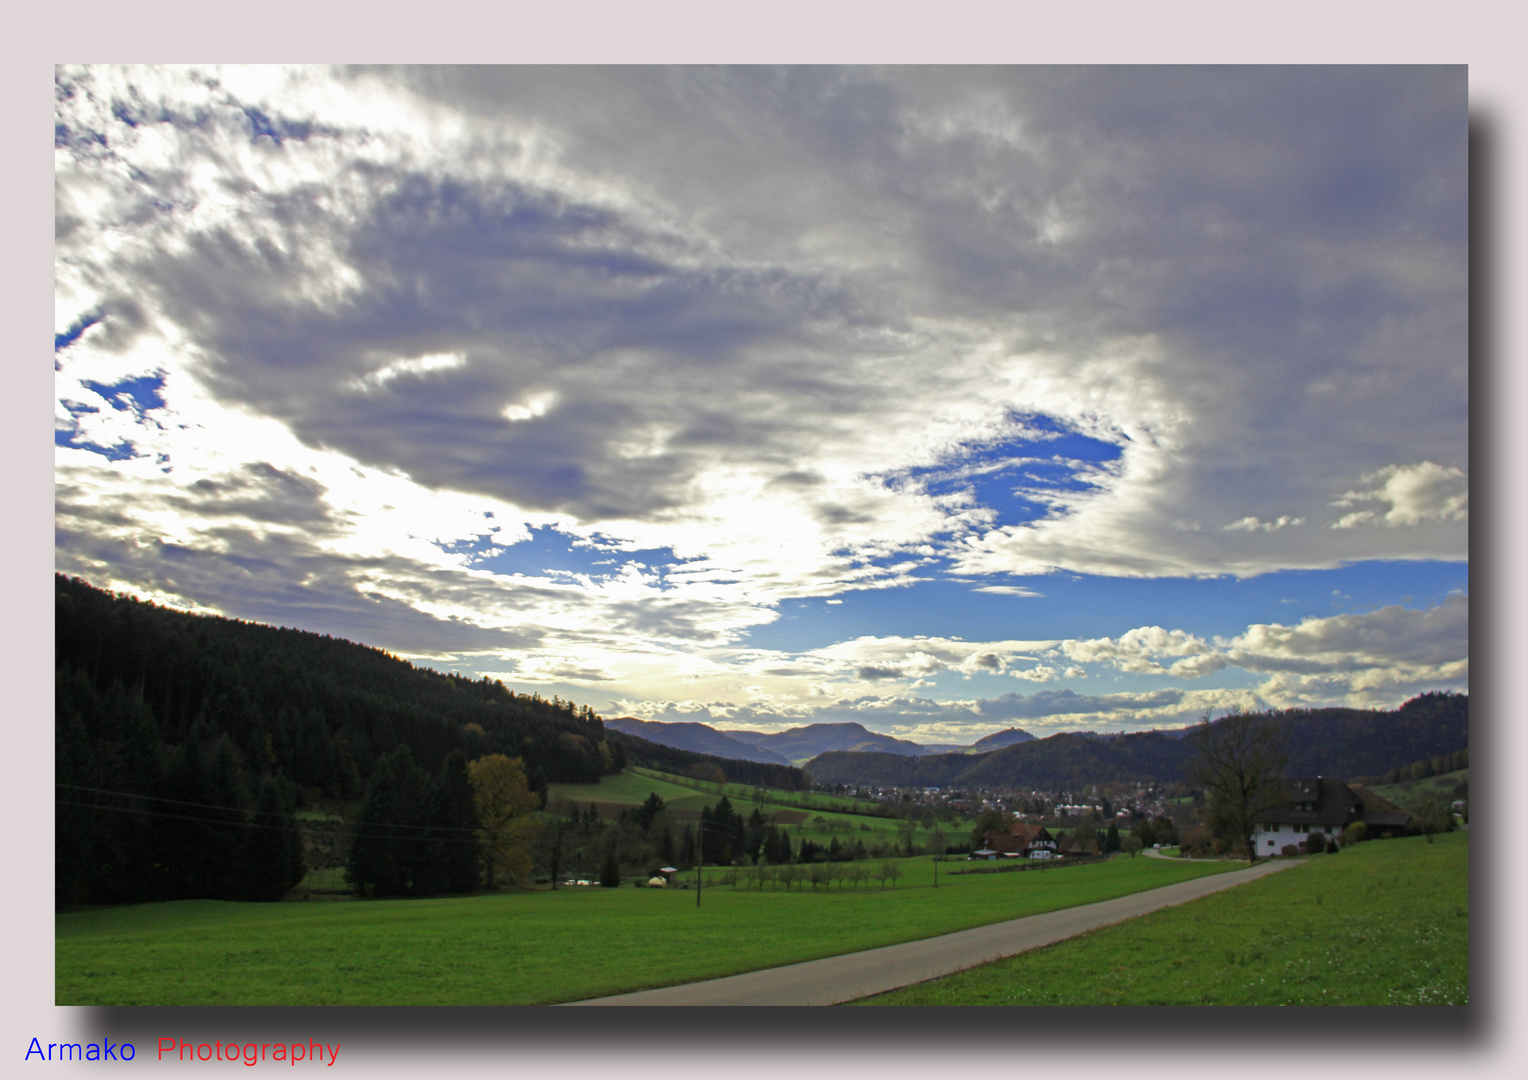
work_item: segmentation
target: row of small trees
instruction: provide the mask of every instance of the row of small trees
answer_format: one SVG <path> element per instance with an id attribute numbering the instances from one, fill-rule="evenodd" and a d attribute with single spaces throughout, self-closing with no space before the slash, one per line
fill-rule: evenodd
<path id="1" fill-rule="evenodd" d="M 849 885 L 858 889 L 878 880 L 884 890 L 889 882 L 894 886 L 904 873 L 900 865 L 894 860 L 883 860 L 877 865 L 868 862 L 848 863 L 829 862 L 768 864 L 763 863 L 751 866 L 728 866 L 717 878 L 723 885 L 761 890 L 766 884 L 775 889 L 804 888 L 809 883 L 814 890 L 829 889 L 836 883 L 841 890 Z"/>

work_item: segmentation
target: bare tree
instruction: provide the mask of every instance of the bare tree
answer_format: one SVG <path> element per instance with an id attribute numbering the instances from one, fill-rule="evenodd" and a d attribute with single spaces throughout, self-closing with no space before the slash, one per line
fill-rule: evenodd
<path id="1" fill-rule="evenodd" d="M 1242 842 L 1251 862 L 1257 858 L 1252 839 L 1258 816 L 1282 803 L 1284 797 L 1280 780 L 1287 759 L 1278 730 L 1269 718 L 1243 714 L 1236 709 L 1213 723 L 1209 711 L 1203 715 L 1194 736 L 1198 754 L 1189 767 L 1190 777 L 1205 789 L 1209 821 L 1212 831 L 1224 839 Z"/>
<path id="2" fill-rule="evenodd" d="M 1432 844 L 1434 833 L 1451 831 L 1452 817 L 1449 809 L 1433 793 L 1428 793 L 1413 804 L 1412 821 L 1424 833 L 1427 843 Z"/>

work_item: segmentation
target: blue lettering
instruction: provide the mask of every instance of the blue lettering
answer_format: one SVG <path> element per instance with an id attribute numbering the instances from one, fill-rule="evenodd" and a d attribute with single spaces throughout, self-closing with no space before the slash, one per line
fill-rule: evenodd
<path id="1" fill-rule="evenodd" d="M 129 1043 L 123 1043 L 119 1045 L 119 1050 L 121 1054 L 121 1060 L 128 1061 L 132 1060 L 135 1055 L 134 1046 Z"/>
<path id="2" fill-rule="evenodd" d="M 24 1060 L 29 1060 L 34 1053 L 47 1061 L 47 1056 L 42 1049 L 38 1039 L 35 1036 L 32 1040 Z"/>

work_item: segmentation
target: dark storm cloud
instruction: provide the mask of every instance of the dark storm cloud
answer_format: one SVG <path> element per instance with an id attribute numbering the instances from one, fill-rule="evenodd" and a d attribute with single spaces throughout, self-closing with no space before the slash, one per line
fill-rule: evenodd
<path id="1" fill-rule="evenodd" d="M 265 462 L 255 462 L 246 465 L 236 472 L 219 477 L 198 479 L 189 486 L 192 497 L 172 497 L 167 501 L 179 510 L 197 515 L 241 517 L 272 524 L 301 525 L 310 530 L 323 530 L 331 525 L 329 507 L 323 499 L 326 489 L 316 481 L 275 467 Z"/>
<path id="2" fill-rule="evenodd" d="M 192 547 L 158 539 L 119 539 L 90 531 L 88 514 L 79 513 L 56 527 L 56 571 L 103 584 L 130 583 L 148 594 L 196 598 L 198 604 L 232 617 L 323 633 L 409 654 L 502 651 L 535 647 L 542 635 L 526 629 L 500 630 L 426 615 L 409 604 L 370 589 L 351 575 L 361 569 L 384 570 L 385 566 L 325 554 L 303 538 L 229 528 L 216 530 L 210 538 L 217 543 Z"/>

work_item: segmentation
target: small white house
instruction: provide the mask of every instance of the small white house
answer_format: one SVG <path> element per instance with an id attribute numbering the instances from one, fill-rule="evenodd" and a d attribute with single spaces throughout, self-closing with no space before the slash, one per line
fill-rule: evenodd
<path id="1" fill-rule="evenodd" d="M 1262 812 L 1258 817 L 1252 840 L 1257 857 L 1277 855 L 1288 845 L 1302 847 L 1314 832 L 1335 838 L 1350 824 L 1361 821 L 1371 828 L 1390 829 L 1404 827 L 1408 818 L 1407 814 L 1364 789 L 1356 789 L 1341 781 L 1330 777 L 1283 779 L 1283 800 L 1279 805 Z"/>

